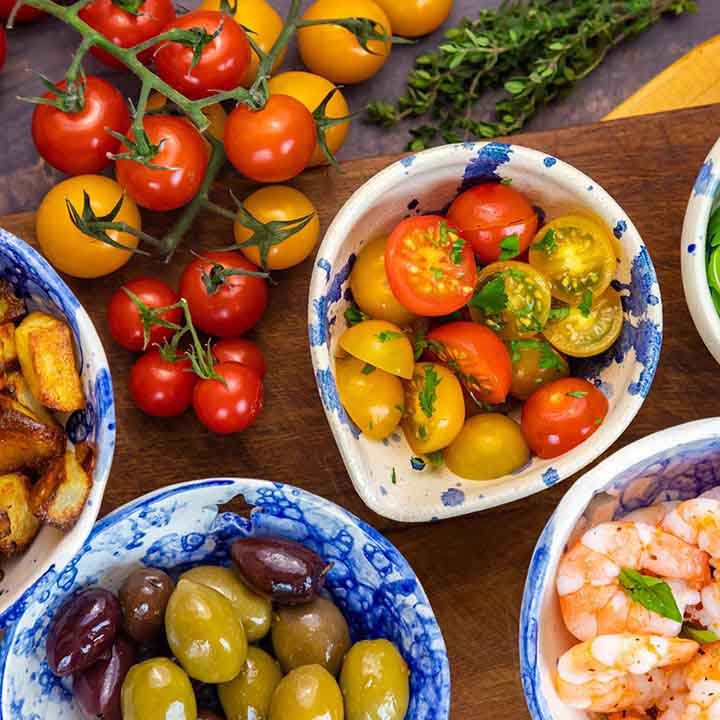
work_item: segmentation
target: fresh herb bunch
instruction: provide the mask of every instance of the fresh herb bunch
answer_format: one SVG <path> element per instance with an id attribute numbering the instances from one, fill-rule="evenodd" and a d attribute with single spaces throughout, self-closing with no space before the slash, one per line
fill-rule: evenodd
<path id="1" fill-rule="evenodd" d="M 368 109 L 370 121 L 385 127 L 391 127 L 401 120 L 429 116 L 432 121 L 409 130 L 412 137 L 407 150 L 418 151 L 438 142 L 457 142 L 474 138 L 490 138 L 519 131 L 544 105 L 570 92 L 575 84 L 598 66 L 611 48 L 644 30 L 666 13 L 680 14 L 697 10 L 696 0 L 518 0 L 504 3 L 497 9 L 481 10 L 477 21 L 463 19 L 458 27 L 449 30 L 437 51 L 419 56 L 408 78 L 407 92 L 395 105 L 381 101 L 371 103 Z M 473 111 L 479 99 L 489 89 L 504 90 L 504 95 L 496 104 L 494 119 L 475 120 Z"/>

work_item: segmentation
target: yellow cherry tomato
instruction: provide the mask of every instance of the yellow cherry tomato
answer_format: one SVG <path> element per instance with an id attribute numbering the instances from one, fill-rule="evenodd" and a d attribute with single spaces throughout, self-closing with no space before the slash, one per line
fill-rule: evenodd
<path id="1" fill-rule="evenodd" d="M 394 34 L 410 38 L 419 37 L 431 33 L 443 24 L 449 16 L 453 5 L 453 0 L 375 0 L 380 7 L 385 11 L 390 21 Z"/>
<path id="2" fill-rule="evenodd" d="M 478 414 L 466 421 L 458 436 L 444 452 L 445 463 L 452 472 L 465 479 L 486 481 L 505 476 L 526 465 L 530 459 L 530 451 L 518 424 L 506 416 L 498 413 Z"/>
<path id="3" fill-rule="evenodd" d="M 433 363 L 421 363 L 416 365 L 412 380 L 405 385 L 405 412 L 402 422 L 402 426 L 409 445 L 416 454 L 426 454 L 445 448 L 453 442 L 462 429 L 465 418 L 465 408 L 462 389 L 457 377 L 444 366 Z"/>
<path id="4" fill-rule="evenodd" d="M 329 24 L 301 28 L 298 32 L 298 46 L 303 63 L 312 72 L 326 78 L 336 84 L 353 84 L 363 82 L 377 73 L 387 60 L 392 46 L 391 38 L 392 26 L 385 12 L 372 0 L 316 0 L 304 14 L 303 20 L 322 20 L 358 17 L 368 18 L 378 23 L 386 33 L 387 41 L 373 40 L 367 43 L 372 52 L 365 51 L 350 31 L 340 26 Z"/>
<path id="5" fill-rule="evenodd" d="M 388 321 L 400 325 L 407 325 L 417 317 L 398 302 L 390 287 L 385 270 L 385 250 L 387 243 L 387 237 L 380 236 L 366 244 L 361 250 L 358 255 L 350 277 L 350 285 L 354 300 L 362 311 L 374 318 Z"/>
<path id="6" fill-rule="evenodd" d="M 373 366 L 380 368 L 393 375 L 408 379 L 413 378 L 414 364 L 414 351 L 409 339 L 397 325 L 383 320 L 366 320 L 346 330 L 340 339 L 339 344 L 341 348 L 351 355 Z"/>
<path id="7" fill-rule="evenodd" d="M 82 215 L 85 191 L 89 194 L 91 207 L 97 217 L 109 214 L 123 195 L 123 188 L 112 179 L 97 175 L 80 175 L 63 180 L 46 194 L 37 211 L 36 218 L 36 234 L 42 253 L 59 270 L 77 278 L 94 278 L 106 275 L 125 265 L 132 256 L 132 252 L 117 248 L 83 233 L 72 223 L 66 204 L 66 200 L 70 202 L 78 213 Z M 137 206 L 126 194 L 114 221 L 141 230 L 141 219 Z M 133 250 L 138 244 L 138 238 L 129 233 L 107 230 L 107 235 L 114 241 Z"/>
<path id="8" fill-rule="evenodd" d="M 599 297 L 609 286 L 615 274 L 616 266 L 616 256 L 609 230 L 597 220 L 581 215 L 567 215 L 556 219 L 544 226 L 537 234 L 529 252 L 529 263 L 549 280 L 553 297 L 572 305 L 580 304 L 586 297 Z"/>
<path id="9" fill-rule="evenodd" d="M 560 351 L 574 357 L 589 357 L 602 353 L 613 345 L 621 333 L 624 321 L 624 315 L 620 295 L 612 289 L 608 289 L 588 308 L 581 305 L 555 309 L 556 318 L 551 320 L 543 332 L 548 341 Z"/>
<path id="10" fill-rule="evenodd" d="M 311 73 L 299 71 L 290 71 L 278 75 L 270 79 L 268 85 L 271 94 L 281 94 L 293 97 L 305 105 L 308 110 L 312 113 L 317 109 L 325 98 L 335 87 L 331 82 L 324 78 Z M 334 156 L 344 144 L 349 128 L 349 123 L 345 122 L 328 128 L 325 133 L 326 144 Z M 328 118 L 339 118 L 349 115 L 349 107 L 342 93 L 338 88 L 335 92 L 326 107 L 326 114 Z M 308 166 L 314 166 L 328 163 L 328 159 L 320 146 L 316 145 L 313 155 Z"/>
<path id="11" fill-rule="evenodd" d="M 404 393 L 402 383 L 399 378 L 349 355 L 336 358 L 335 369 L 336 382 L 341 403 L 352 420 L 368 438 L 382 440 L 388 437 L 397 427 L 401 420 L 403 411 Z"/>
<path id="12" fill-rule="evenodd" d="M 206 131 L 214 138 L 222 143 L 224 135 L 224 132 L 227 115 L 221 104 L 217 103 L 203 108 L 202 111 L 208 119 L 209 125 Z M 155 91 L 149 96 L 147 104 L 148 110 L 159 110 L 163 108 L 167 105 L 174 107 L 163 94 Z"/>
<path id="13" fill-rule="evenodd" d="M 265 224 L 274 221 L 289 221 L 299 219 L 314 213 L 307 225 L 280 243 L 273 245 L 269 248 L 267 259 L 267 268 L 271 270 L 280 270 L 292 267 L 300 263 L 308 257 L 314 249 L 318 241 L 320 232 L 320 221 L 314 205 L 303 193 L 289 186 L 275 185 L 263 187 L 251 194 L 242 204 L 253 217 Z M 235 241 L 240 244 L 250 239 L 254 232 L 235 220 L 234 227 Z M 261 264 L 260 250 L 257 246 L 241 247 L 242 253 L 252 262 L 257 265 Z"/>

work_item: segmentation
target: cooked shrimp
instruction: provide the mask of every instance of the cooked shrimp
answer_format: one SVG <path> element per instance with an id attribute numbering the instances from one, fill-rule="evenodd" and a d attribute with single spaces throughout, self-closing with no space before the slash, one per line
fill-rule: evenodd
<path id="1" fill-rule="evenodd" d="M 691 640 L 645 635 L 618 634 L 600 636 L 576 645 L 564 654 L 558 662 L 556 686 L 560 700 L 576 708 L 597 712 L 614 712 L 624 710 L 644 710 L 654 706 L 667 691 L 670 673 L 662 669 L 688 661 L 696 655 L 699 645 Z"/>
<path id="2" fill-rule="evenodd" d="M 661 524 L 665 517 L 680 504 L 679 501 L 665 501 L 657 504 L 637 509 L 621 519 L 625 522 L 636 522 L 657 526 Z"/>
<path id="3" fill-rule="evenodd" d="M 620 585 L 619 576 L 623 568 L 647 572 L 665 579 L 670 586 L 681 614 L 690 606 L 696 605 L 700 600 L 697 589 L 709 584 L 710 579 L 708 558 L 706 554 L 672 535 L 652 526 L 641 523 L 607 522 L 599 525 L 585 533 L 577 544 L 567 552 L 560 562 L 557 578 L 557 587 L 562 615 L 568 630 L 580 640 L 588 640 L 598 635 L 618 633 L 647 633 L 672 637 L 679 633 L 681 624 L 654 613 L 632 600 Z"/>
<path id="4" fill-rule="evenodd" d="M 649 718 L 646 714 L 633 711 L 622 710 L 622 711 L 609 714 L 611 715 L 606 715 L 607 720 L 649 720 Z"/>
<path id="5" fill-rule="evenodd" d="M 663 519 L 662 524 L 663 529 L 688 543 L 695 545 L 708 553 L 712 558 L 720 558 L 720 499 L 717 499 L 715 491 L 710 491 L 703 496 L 682 502 Z"/>
<path id="6" fill-rule="evenodd" d="M 667 689 L 664 695 L 657 703 L 656 708 L 658 712 L 657 720 L 681 720 L 687 704 L 687 687 L 685 679 L 685 666 L 678 666 L 667 671 Z"/>
<path id="7" fill-rule="evenodd" d="M 698 624 L 703 627 L 713 631 L 716 635 L 720 636 L 720 584 L 716 581 L 703 588 L 700 594 L 700 599 L 701 603 L 696 606 L 691 608 L 687 614 L 688 619 Z"/>
<path id="8" fill-rule="evenodd" d="M 682 720 L 715 720 L 720 717 L 720 642 L 703 646 L 703 650 L 690 662 L 685 671 L 685 679 L 688 689 L 687 701 L 684 713 L 680 716 Z"/>

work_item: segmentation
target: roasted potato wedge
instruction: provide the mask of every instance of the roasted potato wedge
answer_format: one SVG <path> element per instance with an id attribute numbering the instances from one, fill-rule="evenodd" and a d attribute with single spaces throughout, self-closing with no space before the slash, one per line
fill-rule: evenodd
<path id="1" fill-rule="evenodd" d="M 5 280 L 0 280 L 0 323 L 6 323 L 15 320 L 25 314 L 26 310 L 24 302 L 16 296 L 12 287 Z"/>
<path id="2" fill-rule="evenodd" d="M 20 371 L 14 371 L 7 374 L 5 391 L 9 394 L 18 402 L 23 406 L 28 409 L 45 424 L 53 426 L 57 425 L 57 420 L 38 400 L 33 394 L 27 382 Z"/>
<path id="3" fill-rule="evenodd" d="M 68 450 L 63 457 L 56 458 L 48 467 L 47 471 L 32 487 L 30 501 L 32 511 L 38 519 L 61 529 L 69 529 L 75 524 L 85 505 L 92 485 L 92 480 L 82 467 L 74 451 Z"/>
<path id="4" fill-rule="evenodd" d="M 45 423 L 24 406 L 8 396 L 0 395 L 0 457 L 0 473 L 7 473 L 26 468 L 31 469 L 38 468 L 51 459 L 62 454 L 66 446 L 65 434 L 59 426 Z M 2 498 L 0 493 L 0 504 Z"/>
<path id="5" fill-rule="evenodd" d="M 71 330 L 65 322 L 47 314 L 35 311 L 22 320 L 15 333 L 15 339 L 20 366 L 34 396 L 45 406 L 53 410 L 64 412 L 71 412 L 86 407 L 79 374 L 76 367 Z"/>
<path id="6" fill-rule="evenodd" d="M 34 539 L 40 527 L 40 522 L 31 510 L 30 501 L 31 486 L 29 478 L 21 474 L 8 474 L 0 476 L 0 555 L 8 557 L 23 551 Z"/>
<path id="7" fill-rule="evenodd" d="M 15 327 L 13 323 L 5 323 L 0 325 L 0 369 L 9 370 L 16 366 L 18 359 L 15 341 Z"/>

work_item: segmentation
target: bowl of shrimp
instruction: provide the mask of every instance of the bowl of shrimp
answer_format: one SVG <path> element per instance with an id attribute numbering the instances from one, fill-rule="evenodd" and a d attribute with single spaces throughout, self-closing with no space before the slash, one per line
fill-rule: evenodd
<path id="1" fill-rule="evenodd" d="M 720 552 L 720 418 L 712 418 L 665 429 L 621 449 L 580 478 L 561 501 L 539 539 L 529 566 L 520 619 L 520 670 L 527 704 L 533 720 L 696 720 L 720 718 L 720 576 L 715 573 Z"/>

